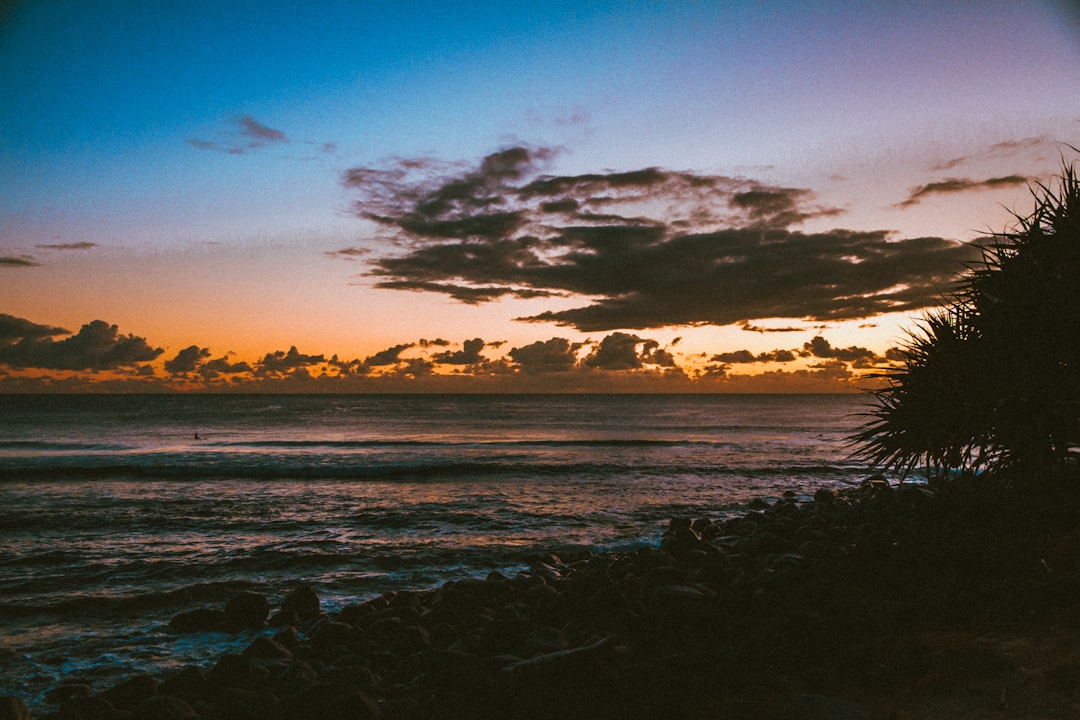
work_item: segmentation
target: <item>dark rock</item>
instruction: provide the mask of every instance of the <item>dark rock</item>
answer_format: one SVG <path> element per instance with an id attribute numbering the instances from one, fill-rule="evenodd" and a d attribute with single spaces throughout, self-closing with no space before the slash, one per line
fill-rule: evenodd
<path id="1" fill-rule="evenodd" d="M 335 698 L 327 704 L 325 716 L 326 720 L 381 720 L 384 716 L 378 704 L 367 694 L 357 691 L 351 691 Z"/>
<path id="2" fill-rule="evenodd" d="M 85 697 L 89 697 L 93 695 L 93 690 L 89 685 L 81 683 L 66 683 L 53 689 L 46 693 L 45 698 L 48 702 L 60 704 L 74 698 Z"/>
<path id="3" fill-rule="evenodd" d="M 190 701 L 196 698 L 204 697 L 208 687 L 208 681 L 205 673 L 201 668 L 194 666 L 187 666 L 163 681 L 159 687 L 159 694 L 178 696 Z"/>
<path id="4" fill-rule="evenodd" d="M 315 619 L 321 614 L 321 604 L 319 596 L 311 586 L 304 584 L 290 591 L 283 600 L 281 608 L 281 613 L 293 613 L 301 623 Z"/>
<path id="5" fill-rule="evenodd" d="M 101 693 L 100 697 L 106 700 L 118 709 L 133 710 L 141 701 L 158 693 L 159 682 L 155 677 L 148 675 L 137 675 L 108 690 Z"/>
<path id="6" fill-rule="evenodd" d="M 19 698 L 11 696 L 4 696 L 0 698 L 0 720 L 30 720 L 31 716 L 24 702 Z"/>
<path id="7" fill-rule="evenodd" d="M 274 639 L 264 636 L 259 636 L 244 650 L 244 654 L 250 658 L 269 659 L 292 659 L 293 655 L 292 651 Z"/>
<path id="8" fill-rule="evenodd" d="M 63 704 L 60 711 L 62 717 L 66 713 L 82 720 L 97 720 L 114 716 L 117 710 L 113 704 L 101 697 L 86 697 L 74 698 Z"/>
<path id="9" fill-rule="evenodd" d="M 227 603 L 224 613 L 224 626 L 227 631 L 234 632 L 252 629 L 257 630 L 263 627 L 269 614 L 270 608 L 268 600 L 262 594 L 246 591 L 236 595 Z"/>
<path id="10" fill-rule="evenodd" d="M 134 716 L 135 720 L 184 720 L 200 717 L 191 705 L 178 697 L 162 695 L 145 698 L 135 707 Z"/>
<path id="11" fill-rule="evenodd" d="M 814 494 L 814 502 L 823 505 L 827 505 L 833 502 L 836 497 L 836 493 L 833 489 L 824 487 L 818 489 Z"/>
<path id="12" fill-rule="evenodd" d="M 260 692 L 252 690 L 231 687 L 220 692 L 216 695 L 213 707 L 213 720 L 270 720 L 278 716 L 280 709 L 280 702 L 273 694 L 265 691 Z"/>
<path id="13" fill-rule="evenodd" d="M 211 686 L 218 689 L 225 688 L 253 689 L 267 682 L 270 676 L 269 671 L 253 664 L 251 658 L 240 655 L 228 653 L 222 656 L 210 672 L 207 679 Z"/>

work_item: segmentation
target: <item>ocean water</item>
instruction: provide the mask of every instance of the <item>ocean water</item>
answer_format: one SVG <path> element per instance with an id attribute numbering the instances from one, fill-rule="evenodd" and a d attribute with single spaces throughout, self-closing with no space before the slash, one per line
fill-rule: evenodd
<path id="1" fill-rule="evenodd" d="M 870 469 L 850 459 L 846 438 L 862 421 L 863 395 L 762 396 L 612 395 L 600 396 L 408 396 L 0 396 L 0 694 L 14 694 L 43 709 L 42 693 L 65 680 L 80 679 L 102 689 L 131 674 L 212 662 L 223 651 L 246 645 L 251 638 L 212 634 L 173 637 L 166 632 L 167 621 L 181 611 L 207 606 L 220 607 L 241 589 L 265 593 L 274 605 L 300 581 L 314 585 L 329 610 L 394 589 L 434 587 L 449 579 L 515 572 L 540 552 L 629 551 L 658 541 L 670 517 L 724 517 L 743 512 L 750 499 L 859 483 Z"/>

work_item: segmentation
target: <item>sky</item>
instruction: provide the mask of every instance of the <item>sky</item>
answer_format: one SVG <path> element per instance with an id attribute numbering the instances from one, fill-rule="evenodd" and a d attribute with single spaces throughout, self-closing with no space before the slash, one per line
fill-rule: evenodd
<path id="1" fill-rule="evenodd" d="M 1080 13 L 1075 3 L 1027 0 L 961 2 L 473 2 L 62 2 L 6 2 L 0 16 L 0 391 L 561 392 L 847 392 L 865 389 L 978 253 L 975 244 L 1031 210 L 1033 188 L 1052 182 L 1080 145 Z"/>

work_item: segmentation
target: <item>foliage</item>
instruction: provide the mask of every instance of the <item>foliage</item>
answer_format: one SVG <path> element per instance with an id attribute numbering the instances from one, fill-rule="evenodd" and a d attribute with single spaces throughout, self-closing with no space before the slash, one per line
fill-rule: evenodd
<path id="1" fill-rule="evenodd" d="M 1018 216 L 1014 228 L 990 235 L 982 247 L 982 260 L 964 274 L 944 307 L 928 315 L 901 348 L 903 366 L 885 373 L 885 386 L 876 392 L 870 420 L 852 439 L 860 446 L 857 454 L 877 465 L 907 473 L 920 462 L 940 471 L 989 470 L 1006 477 L 1038 479 L 1056 471 L 1080 446 L 1080 180 L 1073 165 L 1065 165 L 1056 189 L 1039 183 L 1033 189 L 1035 208 L 1029 216 Z"/>

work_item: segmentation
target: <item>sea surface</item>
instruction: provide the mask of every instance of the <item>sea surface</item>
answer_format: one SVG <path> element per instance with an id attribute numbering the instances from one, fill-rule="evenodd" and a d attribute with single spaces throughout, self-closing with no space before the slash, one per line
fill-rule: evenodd
<path id="1" fill-rule="evenodd" d="M 165 627 L 176 613 L 200 607 L 221 607 L 240 590 L 261 591 L 275 607 L 287 591 L 303 581 L 315 587 L 328 611 L 395 589 L 429 589 L 453 578 L 482 577 L 494 568 L 512 576 L 533 554 L 633 550 L 658 541 L 671 516 L 721 518 L 745 512 L 749 500 L 794 491 L 809 498 L 818 487 L 857 485 L 871 470 L 850 458 L 846 437 L 864 420 L 865 395 L 548 395 L 440 396 L 95 395 L 91 396 L 0 396 L 0 695 L 17 694 L 38 710 L 47 710 L 42 693 L 66 680 L 82 680 L 101 690 L 132 674 L 213 662 L 222 652 L 249 644 L 252 636 L 168 635 Z"/>

